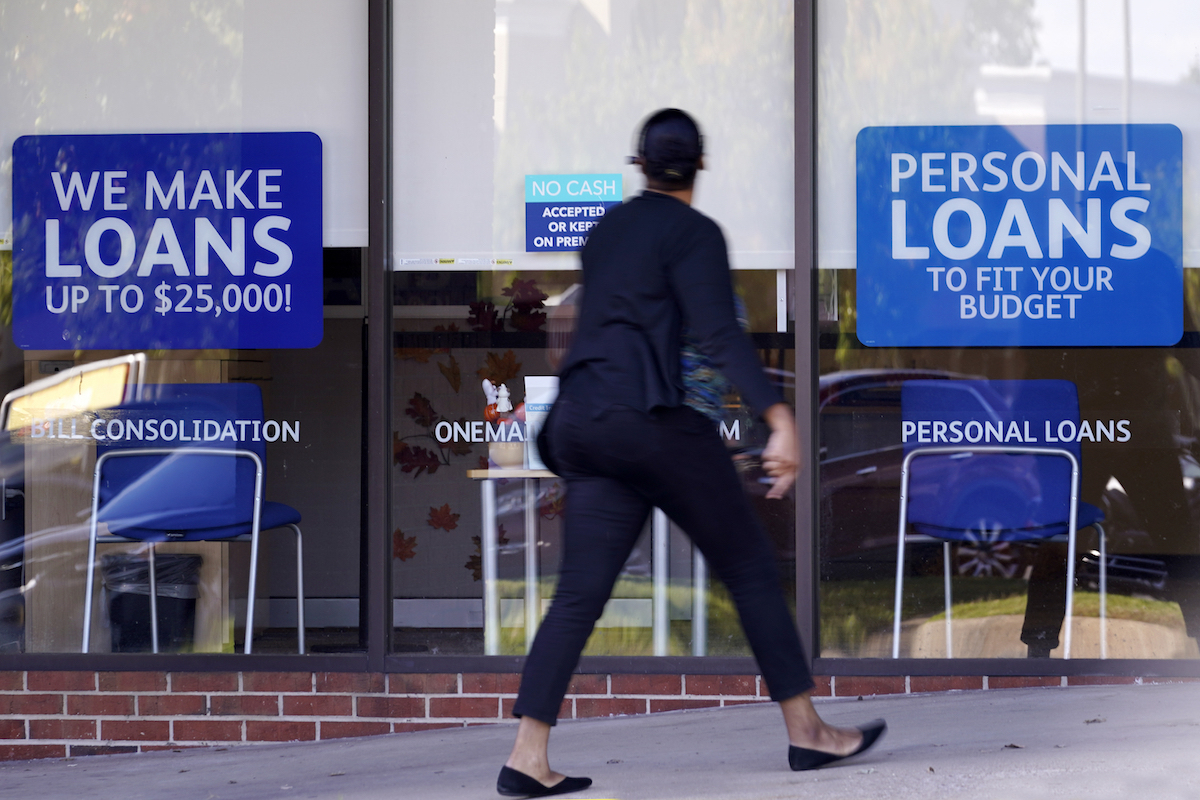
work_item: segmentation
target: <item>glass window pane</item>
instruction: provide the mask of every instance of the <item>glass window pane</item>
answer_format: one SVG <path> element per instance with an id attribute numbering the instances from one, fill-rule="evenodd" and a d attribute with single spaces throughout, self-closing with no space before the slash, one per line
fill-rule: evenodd
<path id="1" fill-rule="evenodd" d="M 1196 391 L 1200 384 L 1196 347 L 1196 172 L 1186 164 L 1137 174 L 1150 154 L 1136 143 L 1147 122 L 1177 125 L 1186 151 L 1200 131 L 1194 112 L 1195 34 L 1177 1 L 1086 3 L 1062 1 L 949 3 L 872 0 L 818 3 L 818 314 L 820 322 L 820 655 L 860 657 L 962 657 L 985 658 L 1065 657 L 1068 640 L 1071 658 L 1198 658 L 1200 550 L 1194 499 Z M 1087 244 L 1101 222 L 1074 225 L 1061 245 L 1033 170 L 1007 177 L 1029 189 L 1021 208 L 1032 208 L 1026 251 L 990 247 L 971 261 L 968 231 L 947 220 L 979 208 L 989 244 L 1004 226 L 998 215 L 988 217 L 986 193 L 1001 191 L 983 164 L 989 150 L 938 145 L 968 129 L 1008 139 L 1030 166 L 1042 159 L 1074 223 L 1084 219 L 1097 185 L 1088 141 L 1112 132 L 1124 186 L 1096 209 L 1131 191 L 1164 202 L 1148 185 L 1182 185 L 1183 205 L 1168 224 L 1150 223 L 1155 248 L 1183 253 L 1166 267 L 1184 297 L 1182 339 L 1171 347 L 1103 346 L 1115 334 L 1135 338 L 1137 321 L 1099 320 L 1076 329 L 1074 341 L 1031 342 L 1039 327 L 1014 276 L 1021 270 L 1069 276 L 1080 303 L 1092 302 L 1087 275 L 1123 266 L 1122 239 L 1104 237 L 1103 249 Z M 963 268 L 969 283 L 942 287 L 1012 333 L 1008 341 L 974 346 L 964 310 L 942 331 L 933 331 L 928 308 L 890 301 L 863 268 L 877 256 L 863 247 L 875 232 L 863 228 L 864 199 L 876 184 L 863 175 L 876 130 L 927 135 L 922 152 L 896 151 L 889 195 L 900 196 L 909 157 L 922 192 L 891 206 L 892 248 L 878 261 L 900 271 Z M 925 429 L 912 418 L 920 386 L 956 385 L 1011 393 L 994 410 L 993 422 L 1009 419 L 1039 381 L 1061 381 L 1078 394 L 1077 417 L 984 440 L 937 426 L 955 421 L 931 412 Z M 1070 498 L 1052 495 L 1042 455 L 984 461 L 971 445 L 1054 444 L 1079 447 L 1079 533 L 1074 560 L 1069 560 L 1065 518 L 1053 525 L 1036 522 L 1041 508 L 1060 502 L 1064 518 Z M 930 335 L 917 346 L 867 346 L 860 334 L 884 315 Z M 913 461 L 901 532 L 902 462 L 921 444 L 959 446 L 960 453 Z M 923 219 L 917 206 L 928 197 L 952 203 L 929 228 L 899 225 Z M 1078 173 L 1077 153 L 1090 165 L 1075 194 L 1055 159 Z M 897 575 L 903 578 L 899 645 L 893 650 Z M 966 181 L 972 159 L 991 188 Z M 1007 276 L 1002 288 L 978 278 L 997 269 Z M 1067 616 L 1068 563 L 1075 573 L 1071 617 Z M 947 523 L 939 529 L 925 514 L 932 507 Z M 1103 539 L 1091 520 L 1102 514 Z M 905 562 L 896 568 L 901 536 Z"/>
<path id="2" fill-rule="evenodd" d="M 554 590 L 562 543 L 563 486 L 551 476 L 525 470 L 530 447 L 519 418 L 537 379 L 554 375 L 570 336 L 579 286 L 577 248 L 535 253 L 527 224 L 527 176 L 619 175 L 622 197 L 641 191 L 643 178 L 627 161 L 638 122 L 657 107 L 676 106 L 695 114 L 705 132 L 708 170 L 699 177 L 695 206 L 719 221 L 727 233 L 736 280 L 760 354 L 789 393 L 794 390 L 794 354 L 786 300 L 794 258 L 793 5 L 773 0 L 751 3 L 714 0 L 620 3 L 518 1 L 429 3 L 401 0 L 395 4 L 394 139 L 395 326 L 393 588 L 396 650 L 408 653 L 523 653 Z M 652 517 L 618 581 L 611 600 L 585 652 L 610 655 L 749 654 L 730 601 L 679 529 Z M 737 397 L 729 396 L 725 428 L 732 453 L 779 550 L 790 592 L 794 594 L 795 527 L 793 502 L 766 501 L 756 454 L 764 439 Z M 513 411 L 493 411 L 482 387 L 484 378 L 504 387 Z M 449 51 L 456 53 L 453 68 L 435 68 Z"/>
<path id="3" fill-rule="evenodd" d="M 561 552 L 565 488 L 552 474 L 531 467 L 525 408 L 539 376 L 552 376 L 570 338 L 578 272 L 551 271 L 539 273 L 397 273 L 396 278 L 393 433 L 395 526 L 392 535 L 395 648 L 398 652 L 440 654 L 520 654 L 553 595 Z M 590 655 L 749 655 L 731 600 L 718 581 L 709 581 L 705 565 L 682 532 L 663 518 L 652 518 L 619 577 L 610 603 L 584 653 Z M 794 597 L 795 549 L 794 502 L 767 500 L 758 454 L 766 441 L 765 426 L 751 415 L 735 393 L 726 397 L 722 430 L 755 508 L 775 545 L 788 597 Z M 753 329 L 750 333 L 791 399 L 794 362 L 791 335 Z M 774 285 L 774 273 L 738 272 L 736 281 L 751 320 L 771 318 L 776 298 L 755 290 Z M 504 387 L 513 410 L 499 411 L 481 385 L 485 379 Z M 543 297 L 523 310 L 517 297 Z M 495 620 L 489 624 L 485 610 L 495 600 Z M 504 293 L 520 286 L 523 296 Z"/>
<path id="4" fill-rule="evenodd" d="M 298 649 L 298 575 L 296 523 L 303 537 L 306 652 L 359 651 L 359 605 L 362 319 L 326 318 L 321 345 L 305 350 L 160 351 L 129 354 L 81 351 L 21 351 L 11 346 L 11 326 L 5 326 L 0 372 L 6 393 L 0 457 L 4 494 L 0 531 L 0 652 L 80 652 L 88 607 L 88 559 L 96 463 L 102 457 L 88 641 L 89 653 L 153 651 L 149 561 L 153 545 L 159 652 L 243 652 L 252 551 L 254 466 L 233 450 L 255 451 L 263 466 L 262 521 L 253 620 L 253 653 L 295 653 Z M 326 282 L 351 295 L 361 282 L 333 271 Z M 0 269 L 11 272 L 10 252 L 0 250 Z M 347 254 L 329 250 L 333 265 Z"/>
<path id="5" fill-rule="evenodd" d="M 160 608 L 159 648 L 165 652 L 234 652 L 249 639 L 255 652 L 290 653 L 299 650 L 298 622 L 304 616 L 309 652 L 359 650 L 363 347 L 363 249 L 367 242 L 367 6 L 314 0 L 143 5 L 100 0 L 0 6 L 0 52 L 10 68 L 0 89 L 0 320 L 0 384 L 7 421 L 0 428 L 0 652 L 80 652 L 138 652 L 153 649 L 151 601 Z M 251 453 L 262 465 L 261 544 L 252 581 L 252 544 L 233 536 L 253 530 L 256 469 Z M 265 349 L 247 349 L 251 330 L 280 336 Z M 29 351 L 32 308 L 45 326 Z M 51 176 L 68 184 L 55 204 Z M 302 332 L 315 347 L 292 350 Z M 301 582 L 298 529 L 306 558 Z M 255 155 L 251 141 L 272 140 Z M 171 453 L 129 454 L 146 447 Z M 89 553 L 95 519 L 96 553 Z"/>

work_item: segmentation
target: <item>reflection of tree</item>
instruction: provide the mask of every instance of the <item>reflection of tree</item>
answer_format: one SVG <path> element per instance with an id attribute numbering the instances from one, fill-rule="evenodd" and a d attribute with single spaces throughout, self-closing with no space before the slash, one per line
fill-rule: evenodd
<path id="1" fill-rule="evenodd" d="M 188 3 L 150 2 L 143 0 L 46 0 L 42 2 L 0 2 L 0 101 L 0 185 L 9 193 L 12 179 L 12 143 L 17 136 L 42 132 L 161 131 L 165 119 L 173 126 L 203 129 L 212 124 L 213 114 L 228 116 L 241 110 L 243 0 L 193 0 Z M 23 222 L 14 219 L 14 234 Z"/>
<path id="2" fill-rule="evenodd" d="M 943 12 L 930 0 L 849 0 L 843 6 L 840 30 L 822 30 L 819 61 L 819 94 L 823 151 L 837 145 L 840 152 L 853 143 L 854 134 L 864 125 L 899 124 L 925 122 L 947 117 L 960 121 L 972 111 L 968 68 L 975 59 L 967 47 L 966 28 L 961 20 Z"/>
<path id="3" fill-rule="evenodd" d="M 1034 0 L 970 0 L 967 6 L 966 29 L 970 43 L 982 62 L 1019 66 L 1025 66 L 1033 63 L 1037 48 L 1037 36 L 1040 25 L 1034 16 Z"/>
<path id="4" fill-rule="evenodd" d="M 820 208 L 823 215 L 822 230 L 835 230 L 833 247 L 844 246 L 853 240 L 855 181 L 855 137 L 861 128 L 872 125 L 898 125 L 937 120 L 960 120 L 972 114 L 972 101 L 965 73 L 970 57 L 965 44 L 965 29 L 961 22 L 941 13 L 930 0 L 847 0 L 821 30 L 818 69 L 818 144 Z M 839 331 L 852 338 L 856 327 L 854 280 L 839 280 Z M 875 366 L 901 366 L 901 351 L 877 348 L 870 351 Z M 839 368 L 848 368 L 861 354 L 840 345 L 836 355 Z"/>
<path id="5" fill-rule="evenodd" d="M 498 250 L 523 250 L 524 220 L 520 206 L 510 201 L 528 172 L 616 172 L 623 156 L 630 153 L 634 128 L 647 113 L 663 106 L 683 107 L 695 115 L 709 136 L 712 172 L 702 178 L 704 197 L 719 198 L 725 205 L 721 219 L 740 249 L 787 250 L 792 248 L 793 48 L 792 4 L 783 0 L 749 3 L 738 0 L 712 0 L 685 2 L 656 0 L 635 5 L 614 3 L 610 34 L 580 5 L 568 24 L 561 70 L 545 69 L 531 81 L 532 66 L 509 86 L 508 114 L 497 146 L 495 243 Z"/>
<path id="6" fill-rule="evenodd" d="M 12 140 L 21 135 L 43 132 L 87 133 L 99 130 L 162 131 L 165 118 L 185 129 L 190 119 L 198 129 L 211 124 L 211 113 L 241 109 L 242 26 L 243 0 L 193 0 L 187 3 L 151 2 L 144 0 L 45 0 L 41 2 L 0 2 L 0 109 L 0 193 L 8 195 L 12 183 Z M 0 308 L 6 330 L 11 323 L 11 252 L 0 254 Z M 15 352 L 7 329 L 3 340 L 9 359 Z M 0 231 L 7 230 L 9 219 L 2 219 Z"/>
<path id="7" fill-rule="evenodd" d="M 79 120 L 82 108 L 92 108 L 92 118 L 139 121 L 126 126 L 133 130 L 155 130 L 154 118 L 193 119 L 202 124 L 201 114 L 241 107 L 242 7 L 241 0 L 195 0 L 187 4 L 147 2 L 143 0 L 50 0 L 38 3 L 0 3 L 0 31 L 7 31 L 0 56 L 9 72 L 5 124 L 22 133 L 61 129 L 60 113 Z M 163 69 L 131 69 L 136 64 L 161 64 Z"/>
<path id="8" fill-rule="evenodd" d="M 0 324 L 5 328 L 11 327 L 12 319 L 12 251 L 0 251 Z"/>
<path id="9" fill-rule="evenodd" d="M 502 289 L 502 294 L 510 300 L 503 309 L 497 309 L 494 303 L 489 300 L 480 300 L 469 304 L 470 312 L 468 323 L 474 331 L 500 332 L 504 330 L 506 321 L 515 331 L 528 332 L 537 332 L 543 330 L 547 319 L 544 302 L 549 296 L 539 288 L 535 278 L 524 279 L 514 276 L 512 284 Z"/>
<path id="10" fill-rule="evenodd" d="M 974 0 L 961 6 L 928 0 L 848 0 L 842 4 L 825 3 L 821 8 L 840 9 L 821 30 L 819 66 L 820 113 L 823 151 L 835 145 L 852 145 L 854 135 L 862 126 L 944 122 L 964 123 L 974 117 L 973 93 L 978 67 L 985 62 L 1027 66 L 1032 60 L 1036 45 L 1037 23 L 1032 14 L 1032 0 Z"/>
<path id="11" fill-rule="evenodd" d="M 11 347 L 12 301 L 12 251 L 0 251 L 0 328 L 3 332 L 0 336 L 0 358 L 4 355 L 7 348 Z"/>
<path id="12" fill-rule="evenodd" d="M 855 138 L 865 126 L 979 122 L 972 97 L 981 63 L 1029 64 L 1035 53 L 1037 25 L 1030 0 L 975 0 L 961 4 L 922 0 L 849 0 L 822 4 L 818 68 L 818 190 L 823 248 L 853 247 L 855 211 Z M 853 275 L 839 276 L 839 331 L 852 337 L 855 329 L 855 300 Z M 897 367 L 907 365 L 907 356 L 895 349 L 871 349 L 872 365 Z M 839 348 L 836 358 L 840 369 L 862 365 L 862 352 Z"/>
<path id="13" fill-rule="evenodd" d="M 1180 83 L 1200 83 L 1200 56 L 1193 59 L 1185 73 L 1180 78 Z"/>

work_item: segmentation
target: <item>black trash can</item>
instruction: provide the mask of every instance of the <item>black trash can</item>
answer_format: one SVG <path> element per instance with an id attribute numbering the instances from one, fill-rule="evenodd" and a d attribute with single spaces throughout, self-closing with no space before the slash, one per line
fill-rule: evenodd
<path id="1" fill-rule="evenodd" d="M 151 639 L 149 561 L 145 556 L 123 553 L 102 556 L 101 569 L 108 602 L 113 652 L 151 652 Z M 200 569 L 203 559 L 199 554 L 156 554 L 156 575 L 159 652 L 166 652 L 190 650 L 194 640 L 196 604 Z"/>

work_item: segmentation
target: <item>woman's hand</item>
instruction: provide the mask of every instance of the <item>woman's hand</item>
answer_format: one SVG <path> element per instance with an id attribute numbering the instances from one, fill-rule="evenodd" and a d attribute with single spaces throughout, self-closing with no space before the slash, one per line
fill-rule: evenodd
<path id="1" fill-rule="evenodd" d="M 777 403 L 766 410 L 762 415 L 772 431 L 762 455 L 762 466 L 767 475 L 775 480 L 771 488 L 765 497 L 776 499 L 784 497 L 796 480 L 799 469 L 799 445 L 793 411 L 789 404 Z"/>

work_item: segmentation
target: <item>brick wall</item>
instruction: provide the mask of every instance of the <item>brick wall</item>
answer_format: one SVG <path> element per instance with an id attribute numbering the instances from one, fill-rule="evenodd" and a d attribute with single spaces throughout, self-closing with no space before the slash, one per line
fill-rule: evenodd
<path id="1" fill-rule="evenodd" d="M 443 674 L 187 672 L 0 671 L 0 760 L 120 753 L 239 743 L 321 740 L 513 721 L 510 714 L 520 680 L 517 674 Z M 559 718 L 572 719 L 727 706 L 768 701 L 766 684 L 755 675 L 675 675 L 589 674 L 574 677 Z M 959 690 L 1142 682 L 1139 678 L 1051 677 L 871 677 L 841 676 L 818 678 L 816 696 L 835 697 Z"/>

